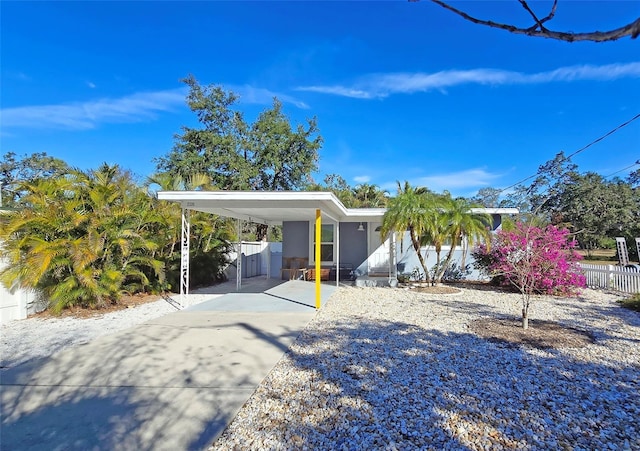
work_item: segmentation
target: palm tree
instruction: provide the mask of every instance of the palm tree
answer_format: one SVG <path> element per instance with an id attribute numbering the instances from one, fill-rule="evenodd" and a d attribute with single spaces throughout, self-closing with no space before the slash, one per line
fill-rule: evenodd
<path id="1" fill-rule="evenodd" d="M 387 209 L 383 217 L 381 231 L 381 235 L 384 239 L 391 233 L 398 233 L 404 235 L 405 231 L 409 231 L 410 239 L 425 274 L 427 281 L 429 281 L 429 271 L 424 257 L 421 252 L 424 236 L 430 226 L 430 220 L 437 212 L 437 206 L 433 192 L 425 188 L 414 188 L 406 180 L 403 187 L 398 181 L 398 195 L 389 199 Z"/>
<path id="2" fill-rule="evenodd" d="M 158 247 L 148 216 L 151 198 L 133 183 L 130 175 L 116 166 L 103 165 L 97 170 L 86 172 L 71 170 L 65 177 L 39 180 L 21 187 L 28 193 L 24 198 L 24 208 L 7 216 L 0 228 L 0 237 L 4 242 L 3 253 L 12 263 L 0 276 L 6 286 L 16 285 L 44 292 L 55 312 L 72 305 L 95 307 L 117 301 L 123 293 L 143 290 L 163 283 L 163 263 L 153 256 Z"/>
<path id="3" fill-rule="evenodd" d="M 441 277 L 440 271 L 441 267 L 441 259 L 442 247 L 449 242 L 451 237 L 450 222 L 447 213 L 447 198 L 442 195 L 434 195 L 433 200 L 433 208 L 427 212 L 424 219 L 427 225 L 421 238 L 421 246 L 433 246 L 436 254 L 436 268 L 432 276 L 432 282 L 437 284 L 440 283 Z"/>
<path id="4" fill-rule="evenodd" d="M 231 248 L 230 244 L 236 233 L 233 219 L 205 213 L 195 212 L 190 215 L 190 252 L 192 261 L 191 284 L 198 285 L 219 281 L 222 277 L 222 271 L 227 263 L 227 255 Z M 162 225 L 156 230 L 164 244 L 159 251 L 158 258 L 166 262 L 169 281 L 169 285 L 173 287 L 177 286 L 179 279 L 180 257 L 179 249 L 181 234 L 181 209 L 177 204 L 158 200 L 153 192 L 153 213 L 159 218 Z M 206 190 L 212 188 L 210 177 L 205 174 L 193 174 L 186 180 L 179 176 L 175 176 L 166 172 L 156 174 L 148 178 L 145 184 L 148 190 L 152 185 L 156 185 L 162 190 Z"/>
<path id="5" fill-rule="evenodd" d="M 446 269 L 450 266 L 454 251 L 458 246 L 462 246 L 462 255 L 461 268 L 465 267 L 466 258 L 469 246 L 479 241 L 488 241 L 490 237 L 491 216 L 485 213 L 478 213 L 473 211 L 475 205 L 463 198 L 452 199 L 449 195 L 441 197 L 442 218 L 441 225 L 442 237 L 446 237 L 446 241 L 450 242 L 450 249 L 445 258 L 444 262 L 440 262 L 440 253 L 436 247 L 438 258 L 438 262 L 436 272 L 434 278 L 435 283 L 440 283 Z"/>
<path id="6" fill-rule="evenodd" d="M 382 208 L 386 206 L 388 199 L 388 192 L 385 190 L 381 190 L 376 184 L 372 185 L 364 183 L 359 185 L 352 189 L 353 199 L 353 203 L 352 207 L 359 208 Z"/>

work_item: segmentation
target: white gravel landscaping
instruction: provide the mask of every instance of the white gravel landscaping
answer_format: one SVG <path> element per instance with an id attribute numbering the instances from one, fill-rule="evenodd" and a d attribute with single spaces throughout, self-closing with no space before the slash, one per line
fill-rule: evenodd
<path id="1" fill-rule="evenodd" d="M 469 331 L 468 324 L 476 318 L 509 314 L 516 316 L 520 309 L 518 295 L 466 289 L 456 296 L 418 294 L 396 289 L 346 288 L 335 293 L 282 360 L 277 365 L 210 450 L 339 449 L 433 450 L 568 449 L 575 450 L 640 449 L 640 316 L 615 304 L 616 296 L 587 290 L 580 299 L 541 299 L 532 306 L 532 327 L 537 319 L 552 320 L 590 332 L 596 342 L 581 349 L 541 350 L 486 341 Z"/>
<path id="2" fill-rule="evenodd" d="M 426 294 L 387 288 L 340 288 L 326 303 L 281 361 L 277 364 L 210 450 L 360 449 L 423 450 L 569 449 L 573 450 L 640 449 L 640 314 L 619 307 L 616 295 L 586 289 L 581 298 L 542 298 L 534 301 L 531 312 L 531 328 L 540 320 L 554 321 L 589 333 L 595 341 L 585 347 L 542 350 L 483 339 L 471 331 L 468 325 L 478 318 L 516 316 L 520 310 L 519 295 L 465 288 L 457 295 Z M 158 301 L 92 318 L 32 318 L 1 325 L 2 367 L 11 367 L 175 311 L 165 300 Z M 193 303 L 212 298 L 212 294 L 194 296 Z"/>

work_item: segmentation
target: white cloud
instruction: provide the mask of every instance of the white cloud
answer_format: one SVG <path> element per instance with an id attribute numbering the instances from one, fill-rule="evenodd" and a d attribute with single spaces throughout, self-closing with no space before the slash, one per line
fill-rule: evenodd
<path id="1" fill-rule="evenodd" d="M 500 176 L 489 172 L 483 169 L 470 169 L 462 171 L 450 173 L 433 175 L 418 178 L 415 182 L 416 186 L 424 186 L 436 192 L 444 190 L 449 190 L 465 188 L 473 188 L 477 187 L 488 186 Z"/>
<path id="2" fill-rule="evenodd" d="M 253 87 L 249 85 L 229 85 L 229 89 L 238 94 L 240 97 L 239 101 L 242 103 L 253 104 L 271 104 L 274 97 L 276 97 L 282 102 L 291 104 L 301 109 L 309 109 L 309 107 L 306 103 L 286 94 L 274 92 L 267 89 Z"/>
<path id="3" fill-rule="evenodd" d="M 88 87 L 93 89 L 97 87 L 96 86 L 93 82 L 87 81 L 86 84 Z"/>
<path id="4" fill-rule="evenodd" d="M 187 91 L 185 87 L 179 89 L 151 92 L 143 92 L 120 98 L 106 98 L 84 102 L 79 102 L 55 105 L 28 106 L 0 109 L 0 120 L 3 128 L 56 128 L 77 130 L 92 129 L 102 123 L 137 122 L 154 119 L 159 112 L 172 111 L 184 104 Z"/>
<path id="5" fill-rule="evenodd" d="M 381 96 L 372 91 L 368 91 L 365 89 L 360 89 L 352 88 L 341 86 L 308 86 L 306 87 L 299 87 L 295 89 L 303 91 L 309 91 L 337 95 L 347 97 L 366 99 L 381 97 Z"/>
<path id="6" fill-rule="evenodd" d="M 460 195 L 466 195 L 469 191 L 473 191 L 483 187 L 490 186 L 496 182 L 503 175 L 489 172 L 482 168 L 477 168 L 459 171 L 418 177 L 410 177 L 406 179 L 413 187 L 425 187 L 437 193 L 441 193 L 445 190 L 451 192 L 453 196 Z M 397 191 L 397 181 L 380 183 L 381 188 L 387 190 L 394 196 Z M 404 178 L 399 181 L 403 184 L 405 179 Z"/>
<path id="7" fill-rule="evenodd" d="M 393 94 L 402 93 L 406 94 L 436 90 L 443 90 L 450 87 L 466 84 L 495 85 L 533 84 L 557 82 L 586 81 L 600 81 L 613 80 L 621 78 L 640 78 L 640 62 L 633 62 L 598 66 L 588 65 L 563 67 L 550 71 L 527 74 L 526 73 L 496 69 L 447 70 L 433 73 L 405 73 L 371 74 L 361 78 L 350 85 L 306 86 L 296 88 L 297 90 L 323 93 L 362 99 L 383 98 Z"/>
<path id="8" fill-rule="evenodd" d="M 365 175 L 361 175 L 363 176 L 357 176 L 353 177 L 353 180 L 359 184 L 362 184 L 370 182 L 371 178 L 372 177 Z"/>

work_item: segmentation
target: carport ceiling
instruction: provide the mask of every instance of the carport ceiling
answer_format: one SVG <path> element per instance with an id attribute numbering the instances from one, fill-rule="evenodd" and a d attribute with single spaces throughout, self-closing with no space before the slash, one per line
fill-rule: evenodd
<path id="1" fill-rule="evenodd" d="M 177 202 L 181 204 L 182 208 L 260 223 L 271 224 L 280 224 L 284 221 L 309 221 L 315 219 L 316 209 L 320 209 L 325 220 L 346 221 L 371 221 L 380 220 L 384 213 L 385 209 L 347 209 L 333 193 L 327 192 L 260 191 L 161 191 L 157 194 L 159 199 Z"/>

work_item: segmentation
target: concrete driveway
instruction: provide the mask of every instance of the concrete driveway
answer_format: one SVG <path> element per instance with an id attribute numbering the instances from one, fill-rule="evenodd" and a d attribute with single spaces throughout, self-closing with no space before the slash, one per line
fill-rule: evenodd
<path id="1" fill-rule="evenodd" d="M 167 315 L 122 332 L 97 339 L 85 345 L 65 350 L 49 358 L 30 362 L 0 373 L 2 412 L 0 443 L 1 450 L 197 450 L 205 448 L 219 435 L 315 314 L 313 295 L 315 286 L 310 282 L 290 281 L 262 292 L 226 294 L 179 312 Z M 323 285 L 323 302 L 336 290 L 334 286 Z"/>

